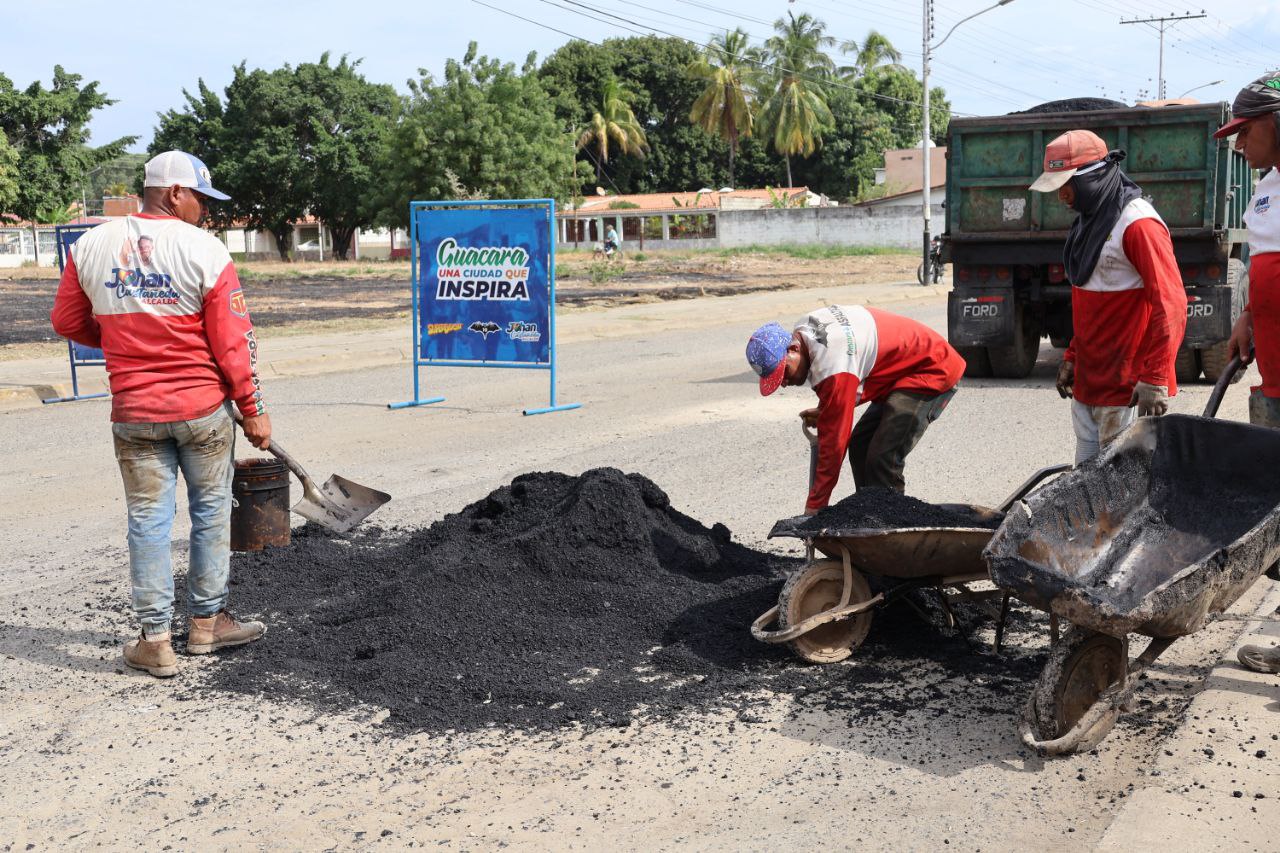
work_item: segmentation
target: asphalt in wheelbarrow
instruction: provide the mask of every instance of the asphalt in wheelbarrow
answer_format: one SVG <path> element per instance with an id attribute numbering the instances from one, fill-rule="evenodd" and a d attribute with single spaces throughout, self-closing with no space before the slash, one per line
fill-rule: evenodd
<path id="1" fill-rule="evenodd" d="M 798 532 L 812 532 L 868 529 L 877 530 L 889 530 L 905 528 L 981 528 L 994 529 L 999 526 L 1000 517 L 976 517 L 884 488 L 863 488 L 836 503 L 820 510 L 808 519 L 795 527 Z"/>
<path id="2" fill-rule="evenodd" d="M 747 628 L 753 619 L 776 602 L 783 575 L 801 561 L 743 547 L 722 524 L 709 527 L 675 510 L 662 490 L 642 476 L 599 468 L 576 477 L 551 472 L 525 475 L 461 510 L 425 527 L 368 531 L 342 539 L 311 525 L 296 532 L 292 546 L 234 557 L 232 603 L 236 613 L 261 617 L 271 626 L 267 639 L 222 657 L 189 694 L 204 701 L 211 689 L 265 696 L 330 712 L 366 714 L 385 708 L 381 731 L 466 732 L 493 728 L 533 731 L 624 726 L 635 720 L 696 721 L 702 714 L 728 710 L 749 721 L 781 695 L 793 697 L 798 708 L 825 708 L 851 720 L 890 722 L 909 712 L 945 716 L 973 708 L 1012 711 L 1039 664 L 1038 626 L 1023 629 L 1030 646 L 996 658 L 965 638 L 991 626 L 985 613 L 960 607 L 965 625 L 958 635 L 900 605 L 884 613 L 855 661 L 825 668 L 801 664 L 784 649 L 755 642 Z M 1020 611 L 1010 632 L 1039 615 Z"/>

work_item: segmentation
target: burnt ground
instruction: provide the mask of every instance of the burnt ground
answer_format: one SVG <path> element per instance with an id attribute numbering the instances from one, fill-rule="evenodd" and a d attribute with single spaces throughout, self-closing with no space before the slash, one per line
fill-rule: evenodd
<path id="1" fill-rule="evenodd" d="M 739 293 L 844 284 L 899 282 L 912 279 L 917 261 L 913 255 L 854 255 L 812 259 L 762 253 L 731 256 L 651 257 L 644 261 L 628 260 L 619 265 L 593 265 L 576 257 L 565 261 L 557 279 L 557 305 L 583 307 L 730 295 Z M 402 273 L 373 276 L 279 275 L 245 275 L 243 285 L 255 325 L 266 329 L 305 322 L 375 321 L 407 318 L 411 303 L 407 269 Z M 58 341 L 48 322 L 58 284 L 55 278 L 0 278 L 0 345 Z M 591 279 L 593 269 L 600 273 L 598 282 Z"/>

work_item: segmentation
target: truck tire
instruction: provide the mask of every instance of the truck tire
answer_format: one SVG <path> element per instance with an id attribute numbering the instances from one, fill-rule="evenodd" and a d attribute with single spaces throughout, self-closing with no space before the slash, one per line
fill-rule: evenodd
<path id="1" fill-rule="evenodd" d="M 1040 343 L 1040 330 L 1039 325 L 1023 303 L 1018 303 L 1015 309 L 1015 331 L 1013 343 L 1009 346 L 987 348 L 993 375 L 1000 378 L 1020 379 L 1029 376 L 1036 364 Z"/>
<path id="2" fill-rule="evenodd" d="M 968 347 L 955 347 L 956 350 L 966 362 L 966 367 L 963 375 L 967 377 L 980 378 L 989 378 L 992 374 L 992 368 L 987 349 L 983 347 L 972 346 Z"/>
<path id="3" fill-rule="evenodd" d="M 1205 378 L 1208 382 L 1216 383 L 1229 364 L 1228 351 L 1229 341 L 1222 341 L 1210 347 L 1199 351 Z M 1231 380 L 1231 384 L 1237 383 L 1243 378 L 1245 371 L 1238 371 Z"/>
<path id="4" fill-rule="evenodd" d="M 1199 350 L 1200 358 L 1205 378 L 1208 382 L 1216 383 L 1229 364 L 1228 351 L 1229 341 L 1224 340 L 1210 347 Z M 1249 287 L 1248 270 L 1239 259 L 1231 259 L 1228 264 L 1228 281 L 1233 281 L 1236 285 L 1232 303 L 1232 326 L 1248 301 L 1248 291 Z M 1231 384 L 1237 383 L 1243 378 L 1245 371 L 1240 371 L 1231 379 Z"/>
<path id="5" fill-rule="evenodd" d="M 1201 371 L 1200 351 L 1183 346 L 1179 348 L 1175 361 L 1175 373 L 1176 381 L 1181 385 L 1188 385 L 1194 382 L 1199 378 Z"/>

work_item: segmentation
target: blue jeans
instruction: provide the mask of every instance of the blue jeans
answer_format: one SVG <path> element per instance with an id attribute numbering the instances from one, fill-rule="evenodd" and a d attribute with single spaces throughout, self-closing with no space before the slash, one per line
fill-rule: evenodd
<path id="1" fill-rule="evenodd" d="M 187 587 L 190 614 L 201 617 L 214 615 L 225 606 L 229 582 L 231 486 L 234 469 L 234 422 L 224 407 L 220 407 L 210 414 L 194 420 L 160 423 L 113 423 L 114 447 L 124 484 L 128 510 L 128 530 L 133 608 L 146 636 L 168 632 L 173 613 L 174 597 L 170 534 L 176 511 L 175 491 L 179 469 L 186 481 L 191 525 Z"/>

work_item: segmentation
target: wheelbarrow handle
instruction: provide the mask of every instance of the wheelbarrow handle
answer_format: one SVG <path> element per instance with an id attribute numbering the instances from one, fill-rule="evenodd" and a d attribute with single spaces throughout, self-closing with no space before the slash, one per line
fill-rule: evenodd
<path id="1" fill-rule="evenodd" d="M 1228 386 L 1239 372 L 1246 367 L 1248 363 L 1239 355 L 1235 355 L 1227 365 L 1218 379 L 1203 410 L 1202 416 L 1208 418 L 1215 418 Z M 1254 350 L 1251 346 L 1248 361 L 1252 361 L 1254 357 Z"/>

